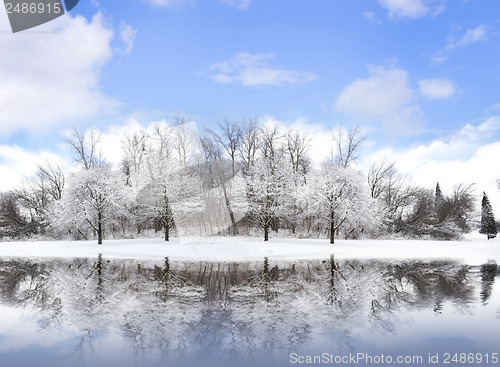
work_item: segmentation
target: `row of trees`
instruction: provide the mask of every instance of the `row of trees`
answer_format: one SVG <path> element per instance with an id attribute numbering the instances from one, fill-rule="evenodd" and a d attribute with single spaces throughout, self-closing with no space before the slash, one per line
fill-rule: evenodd
<path id="1" fill-rule="evenodd" d="M 96 238 L 100 244 L 105 236 L 129 237 L 162 231 L 167 242 L 172 235 L 253 234 L 258 230 L 268 240 L 271 232 L 304 237 L 328 237 L 333 244 L 336 237 L 356 238 L 362 235 L 376 237 L 389 235 L 450 239 L 457 238 L 472 229 L 476 213 L 473 186 L 457 185 L 449 197 L 443 194 L 438 184 L 435 191 L 417 187 L 397 170 L 394 162 L 384 161 L 371 165 L 366 175 L 357 168 L 356 161 L 365 138 L 358 128 L 347 130 L 341 126 L 332 131 L 330 154 L 319 167 L 314 167 L 309 154 L 310 141 L 306 133 L 292 130 L 283 131 L 277 126 L 260 125 L 257 119 L 237 121 L 227 119 L 220 122 L 216 130 L 205 129 L 201 138 L 194 124 L 178 118 L 170 124 L 162 123 L 143 131 L 130 133 L 122 138 L 123 159 L 120 167 L 114 167 L 107 162 L 100 149 L 100 134 L 95 128 L 84 132 L 75 129 L 67 142 L 80 169 L 66 178 L 61 169 L 48 164 L 40 166 L 35 176 L 26 181 L 22 188 L 2 194 L 0 198 L 0 236 L 21 237 L 36 234 L 60 237 L 71 235 L 74 239 Z"/>

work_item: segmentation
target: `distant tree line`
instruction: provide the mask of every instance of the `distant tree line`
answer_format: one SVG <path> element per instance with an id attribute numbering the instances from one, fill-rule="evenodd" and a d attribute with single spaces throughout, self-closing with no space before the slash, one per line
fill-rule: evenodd
<path id="1" fill-rule="evenodd" d="M 97 239 L 99 244 L 106 238 L 131 238 L 161 232 L 166 242 L 174 235 L 261 235 L 266 242 L 273 235 L 313 238 L 328 238 L 333 245 L 335 238 L 386 237 L 457 239 L 477 226 L 476 202 L 473 185 L 458 184 L 449 195 L 443 194 L 438 182 L 434 190 L 418 187 L 397 170 L 395 162 L 385 160 L 371 165 L 367 173 L 360 171 L 356 163 L 365 138 L 357 126 L 349 130 L 340 125 L 331 132 L 330 153 L 318 167 L 314 167 L 310 155 L 310 139 L 306 133 L 290 129 L 284 131 L 276 125 L 263 125 L 255 118 L 239 120 L 223 119 L 214 130 L 206 128 L 200 136 L 195 125 L 177 117 L 171 124 L 160 123 L 147 130 L 127 134 L 122 137 L 122 161 L 120 167 L 112 167 L 101 153 L 100 132 L 94 128 L 84 132 L 75 128 L 66 140 L 80 169 L 66 177 L 61 168 L 48 164 L 39 166 L 37 172 L 18 189 L 0 194 L 0 237 L 6 239 L 40 237 L 49 238 Z"/>

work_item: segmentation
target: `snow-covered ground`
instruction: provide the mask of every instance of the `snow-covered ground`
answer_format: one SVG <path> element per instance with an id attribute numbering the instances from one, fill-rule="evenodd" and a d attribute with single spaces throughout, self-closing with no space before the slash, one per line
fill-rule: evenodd
<path id="1" fill-rule="evenodd" d="M 500 262 L 500 239 L 488 240 L 482 236 L 458 241 L 402 240 L 338 240 L 331 246 L 326 239 L 307 239 L 271 238 L 269 242 L 263 242 L 262 238 L 242 237 L 189 237 L 180 239 L 176 238 L 167 243 L 160 238 L 120 240 L 107 240 L 101 245 L 97 245 L 96 241 L 49 241 L 27 242 L 0 242 L 0 257 L 22 257 L 35 258 L 46 257 L 55 258 L 96 257 L 100 252 L 104 258 L 160 260 L 168 256 L 171 261 L 261 261 L 265 256 L 272 260 L 328 259 L 332 253 L 336 259 L 455 259 L 471 265 L 478 265 L 493 260 Z"/>

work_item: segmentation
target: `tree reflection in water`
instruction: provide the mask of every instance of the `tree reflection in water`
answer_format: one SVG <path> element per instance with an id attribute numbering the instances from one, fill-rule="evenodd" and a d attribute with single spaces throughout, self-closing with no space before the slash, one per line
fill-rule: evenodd
<path id="1" fill-rule="evenodd" d="M 172 262 L 166 257 L 163 262 L 122 260 L 105 260 L 100 254 L 96 259 L 52 260 L 0 260 L 1 305 L 20 310 L 23 316 L 36 318 L 39 330 L 47 332 L 70 331 L 73 338 L 57 348 L 63 362 L 74 361 L 91 366 L 103 365 L 142 366 L 173 364 L 199 365 L 252 365 L 271 360 L 287 366 L 289 352 L 308 354 L 316 352 L 342 353 L 357 352 L 358 336 L 364 334 L 386 335 L 397 333 L 401 324 L 408 322 L 410 313 L 429 311 L 442 319 L 451 314 L 474 314 L 478 303 L 485 305 L 493 296 L 497 269 L 493 262 L 475 268 L 454 262 L 439 261 L 431 262 L 336 261 L 333 255 L 328 260 L 272 263 L 267 257 L 263 263 L 208 263 Z"/>

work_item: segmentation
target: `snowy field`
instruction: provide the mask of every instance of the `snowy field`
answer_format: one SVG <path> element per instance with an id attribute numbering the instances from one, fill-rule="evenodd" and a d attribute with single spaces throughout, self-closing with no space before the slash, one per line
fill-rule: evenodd
<path id="1" fill-rule="evenodd" d="M 338 240 L 331 246 L 326 239 L 311 239 L 271 238 L 269 242 L 263 242 L 262 238 L 244 237 L 199 237 L 175 238 L 167 243 L 160 238 L 149 239 L 107 240 L 101 245 L 97 245 L 95 241 L 50 241 L 28 242 L 0 242 L 0 257 L 47 258 L 71 258 L 84 257 L 95 258 L 100 252 L 104 258 L 152 260 L 160 260 L 168 256 L 171 261 L 260 261 L 265 257 L 274 260 L 328 259 L 332 253 L 336 259 L 418 259 L 422 260 L 441 259 L 453 259 L 472 265 L 484 264 L 489 260 L 500 262 L 500 243 L 498 239 L 488 241 L 485 237 L 470 237 L 461 241 L 399 240 Z"/>

